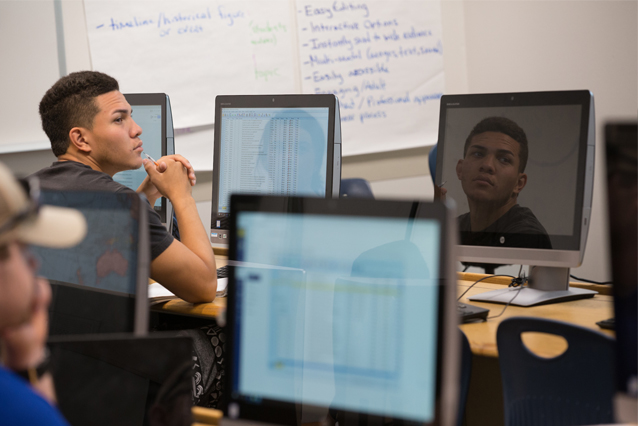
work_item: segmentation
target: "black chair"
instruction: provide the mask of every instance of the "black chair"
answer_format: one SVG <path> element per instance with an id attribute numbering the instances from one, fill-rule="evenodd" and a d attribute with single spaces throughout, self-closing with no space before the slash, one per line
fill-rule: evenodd
<path id="1" fill-rule="evenodd" d="M 51 282 L 52 296 L 49 308 L 49 336 L 80 334 L 133 332 L 144 335 L 148 330 L 148 282 L 150 263 L 149 231 L 147 221 L 147 210 L 142 203 L 147 203 L 134 193 L 120 194 L 116 193 L 79 191 L 42 191 L 41 200 L 43 204 L 75 208 L 83 214 L 87 222 L 88 232 L 84 240 L 76 246 L 69 249 L 31 248 L 40 265 L 39 274 Z"/>
<path id="2" fill-rule="evenodd" d="M 525 426 L 530 425 L 549 426 L 597 424 L 614 422 L 613 411 L 615 343 L 613 339 L 593 330 L 553 320 L 525 317 L 516 317 L 503 320 L 497 331 L 497 342 L 503 386 L 505 426 Z M 539 332 L 562 336 L 569 346 L 565 352 L 553 358 L 540 357 L 530 351 L 522 341 L 521 334 L 527 332 Z"/>
<path id="3" fill-rule="evenodd" d="M 51 373 L 54 379 L 58 406 L 71 425 L 86 425 L 97 426 L 192 425 L 191 415 L 193 378 L 192 341 L 189 337 L 178 337 L 168 333 L 154 333 L 150 336 L 136 337 L 130 334 L 121 334 L 82 336 L 53 336 L 48 343 L 51 354 Z"/>
<path id="4" fill-rule="evenodd" d="M 460 392 L 458 401 L 459 405 L 457 421 L 457 426 L 461 426 L 463 423 L 469 388 L 472 365 L 472 354 L 469 342 L 465 334 L 461 330 L 461 351 Z M 428 155 L 428 162 L 430 173 L 433 183 L 435 182 L 436 176 L 437 144 L 432 146 Z"/>
<path id="5" fill-rule="evenodd" d="M 340 197 L 346 197 L 369 198 L 374 198 L 371 188 L 369 184 L 365 179 L 357 178 L 352 178 L 348 179 L 341 179 Z"/>
<path id="6" fill-rule="evenodd" d="M 472 354 L 469 342 L 465 334 L 460 330 L 461 344 L 461 351 L 460 390 L 458 404 L 458 409 L 457 426 L 461 426 L 463 422 L 469 389 L 472 366 Z"/>

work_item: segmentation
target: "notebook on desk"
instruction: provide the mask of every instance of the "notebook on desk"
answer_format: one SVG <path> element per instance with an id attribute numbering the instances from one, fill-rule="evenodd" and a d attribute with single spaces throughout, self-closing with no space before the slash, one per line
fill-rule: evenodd
<path id="1" fill-rule="evenodd" d="M 423 425 L 448 424 L 456 412 L 457 348 L 456 284 L 449 242 L 454 240 L 449 227 L 455 224 L 442 204 L 351 199 L 330 200 L 311 198 L 239 195 L 231 198 L 230 275 L 227 306 L 228 363 L 225 394 L 228 398 L 224 423 L 258 422 L 285 425 L 331 421 L 338 421 L 340 426 L 352 424 L 418 423 Z"/>
<path id="2" fill-rule="evenodd" d="M 149 302 L 151 306 L 171 300 L 178 299 L 178 297 L 159 283 L 153 281 L 148 287 L 148 294 Z M 227 287 L 228 277 L 220 278 L 218 274 L 216 297 L 225 297 L 227 293 Z"/>

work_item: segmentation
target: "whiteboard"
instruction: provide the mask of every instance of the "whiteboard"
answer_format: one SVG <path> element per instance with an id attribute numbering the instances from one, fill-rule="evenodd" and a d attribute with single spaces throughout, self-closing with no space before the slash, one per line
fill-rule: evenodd
<path id="1" fill-rule="evenodd" d="M 441 6 L 439 1 L 377 1 L 353 2 L 301 0 L 297 2 L 298 32 L 302 89 L 304 93 L 333 93 L 340 98 L 344 156 L 402 149 L 435 144 L 437 139 L 439 100 L 444 90 Z"/>
<path id="2" fill-rule="evenodd" d="M 225 2 L 215 1 L 101 1 L 85 0 L 85 9 L 88 35 L 93 69 L 107 73 L 119 81 L 121 91 L 129 93 L 162 92 L 170 95 L 175 128 L 182 128 L 211 124 L 214 119 L 214 99 L 217 94 L 234 93 L 266 94 L 295 92 L 289 3 L 285 1 L 266 2 L 260 1 Z"/>
<path id="3" fill-rule="evenodd" d="M 405 0 L 401 2 L 384 0 L 354 1 L 277 0 L 273 1 L 155 1 L 85 0 L 86 25 L 93 69 L 104 72 L 118 79 L 122 92 L 164 92 L 170 95 L 176 130 L 213 124 L 215 94 L 335 93 L 341 101 L 343 156 L 394 150 L 435 144 L 437 135 L 439 100 L 444 91 L 442 34 L 440 1 Z"/>

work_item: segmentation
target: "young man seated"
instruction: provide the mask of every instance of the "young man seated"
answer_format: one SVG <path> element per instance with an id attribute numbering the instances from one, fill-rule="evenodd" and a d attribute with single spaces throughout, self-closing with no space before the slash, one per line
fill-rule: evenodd
<path id="1" fill-rule="evenodd" d="M 142 159 L 143 143 L 140 137 L 142 130 L 133 120 L 131 107 L 119 89 L 118 81 L 105 74 L 91 71 L 81 71 L 61 78 L 47 91 L 40 103 L 39 109 L 43 128 L 50 140 L 53 152 L 59 161 L 33 174 L 39 178 L 43 189 L 104 191 L 125 193 L 132 190 L 114 181 L 112 177 L 117 172 L 144 167 L 148 175 L 138 189 L 137 193 L 144 193 L 149 202 L 148 206 L 151 243 L 151 277 L 183 300 L 194 303 L 212 301 L 215 297 L 217 281 L 215 260 L 206 231 L 198 215 L 191 187 L 195 182 L 195 174 L 189 162 L 178 154 L 159 158 L 157 165 L 146 159 Z M 165 196 L 172 202 L 179 225 L 181 242 L 173 238 L 161 223 L 159 216 L 152 207 L 159 196 Z"/>

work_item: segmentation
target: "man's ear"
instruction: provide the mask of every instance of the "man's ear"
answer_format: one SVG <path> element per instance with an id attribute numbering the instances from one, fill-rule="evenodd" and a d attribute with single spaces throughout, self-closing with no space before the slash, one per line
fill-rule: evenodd
<path id="1" fill-rule="evenodd" d="M 518 179 L 515 187 L 514 188 L 514 195 L 516 198 L 521 191 L 522 191 L 525 186 L 527 181 L 527 177 L 526 173 L 519 173 Z"/>
<path id="2" fill-rule="evenodd" d="M 464 160 L 463 159 L 459 159 L 456 166 L 456 171 L 457 177 L 460 181 L 462 178 L 462 165 Z"/>
<path id="3" fill-rule="evenodd" d="M 87 129 L 80 127 L 73 127 L 69 133 L 70 145 L 72 145 L 76 150 L 87 154 L 91 152 L 91 147 L 88 141 L 88 134 Z"/>

